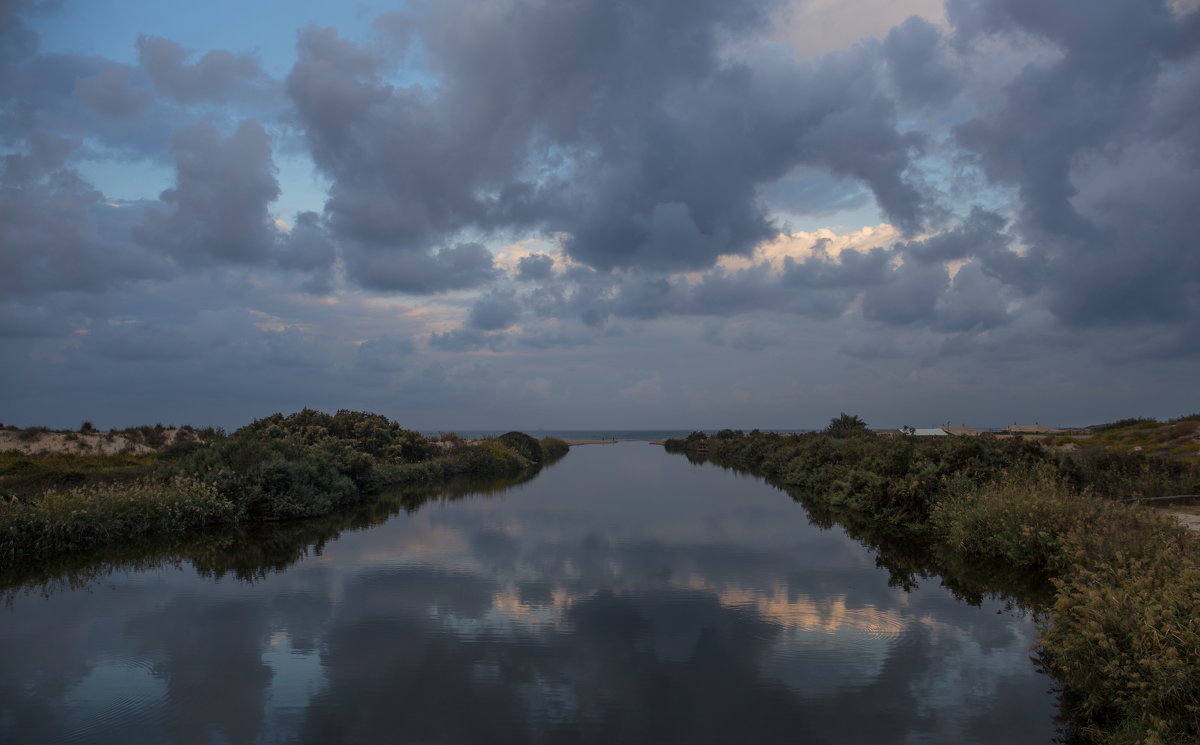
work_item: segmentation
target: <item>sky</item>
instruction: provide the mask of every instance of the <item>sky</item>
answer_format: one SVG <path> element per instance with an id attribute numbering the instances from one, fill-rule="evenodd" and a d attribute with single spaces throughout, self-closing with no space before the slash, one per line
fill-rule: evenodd
<path id="1" fill-rule="evenodd" d="M 403 3 L 290 1 L 167 3 L 145 0 L 0 0 L 0 416 L 3 424 L 120 427 L 156 422 L 234 428 L 276 411 L 357 409 L 382 413 L 411 429 L 818 428 L 843 411 L 879 426 L 1087 425 L 1130 416 L 1172 417 L 1200 411 L 1200 254 L 1195 217 L 1200 194 L 1200 2 L 1188 0 L 443 0 Z"/>

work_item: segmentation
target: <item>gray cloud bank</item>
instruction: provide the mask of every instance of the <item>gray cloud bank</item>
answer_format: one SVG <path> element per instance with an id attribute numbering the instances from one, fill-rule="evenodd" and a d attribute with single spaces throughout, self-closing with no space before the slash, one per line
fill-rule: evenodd
<path id="1" fill-rule="evenodd" d="M 22 364 L 7 375 L 19 386 L 42 374 L 50 358 L 86 367 L 136 346 L 195 351 L 207 344 L 229 368 L 265 376 L 264 360 L 314 364 L 349 342 L 364 344 L 352 373 L 380 385 L 405 368 L 414 391 L 441 375 L 433 356 L 469 351 L 547 353 L 616 341 L 640 324 L 700 321 L 707 345 L 758 355 L 794 340 L 768 331 L 788 317 L 827 325 L 855 338 L 837 352 L 861 360 L 893 358 L 897 332 L 910 341 L 909 358 L 1006 361 L 1072 345 L 1081 359 L 1113 366 L 1148 357 L 1195 370 L 1200 346 L 1200 259 L 1192 217 L 1200 190 L 1200 15 L 1161 1 L 948 0 L 944 28 L 914 15 L 881 38 L 813 58 L 764 40 L 779 16 L 773 3 L 681 0 L 476 3 L 454 0 L 378 17 L 372 39 L 352 40 L 327 27 L 298 30 L 295 63 L 283 80 L 271 79 L 253 53 L 188 49 L 148 31 L 137 39 L 134 65 L 94 56 L 38 52 L 37 3 L 13 2 L 0 6 L 0 336 Z M 755 252 L 798 220 L 822 219 L 835 204 L 860 205 L 864 193 L 901 239 L 832 254 L 819 242 L 772 265 Z M 280 158 L 308 158 L 329 188 L 324 206 L 278 224 Z M 169 187 L 138 201 L 114 202 L 82 174 L 97 163 L 139 164 L 169 174 Z M 458 308 L 459 325 L 368 314 L 365 297 L 428 296 Z M 537 251 L 507 270 L 496 263 L 495 246 L 533 237 L 557 248 L 566 264 Z M 728 335 L 719 326 L 771 314 L 758 331 Z M 343 310 L 331 316 L 314 310 L 327 295 L 340 297 Z M 742 257 L 741 265 L 717 266 L 720 257 Z"/>

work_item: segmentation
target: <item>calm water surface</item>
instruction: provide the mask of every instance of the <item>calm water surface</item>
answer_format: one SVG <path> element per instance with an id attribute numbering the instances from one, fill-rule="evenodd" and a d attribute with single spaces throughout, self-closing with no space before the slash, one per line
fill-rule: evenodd
<path id="1" fill-rule="evenodd" d="M 369 528 L 348 530 L 293 564 L 250 581 L 198 571 L 193 561 L 115 573 L 76 589 L 16 594 L 0 615 L 0 743 L 369 743 L 373 742 L 752 743 L 1051 743 L 1056 703 L 1029 658 L 1034 623 L 993 600 L 971 607 L 931 581 L 910 592 L 892 586 L 870 552 L 839 530 L 810 526 L 803 508 L 764 482 L 665 453 L 654 445 L 631 443 L 579 447 L 535 479 L 503 493 L 430 503 Z"/>

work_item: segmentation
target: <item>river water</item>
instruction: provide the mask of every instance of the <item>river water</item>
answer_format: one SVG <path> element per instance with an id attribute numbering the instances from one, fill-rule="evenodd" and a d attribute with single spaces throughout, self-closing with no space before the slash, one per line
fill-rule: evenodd
<path id="1" fill-rule="evenodd" d="M 135 561 L 122 560 L 26 591 L 11 592 L 0 614 L 0 742 L 11 743 L 654 743 L 1047 743 L 1055 738 L 1056 699 L 1030 659 L 1034 621 L 997 599 L 965 604 L 934 579 L 903 590 L 867 549 L 840 530 L 811 525 L 802 506 L 761 480 L 689 461 L 643 442 L 582 446 L 532 480 L 501 492 L 440 500 L 329 529 L 330 523 L 300 523 L 212 538 Z"/>

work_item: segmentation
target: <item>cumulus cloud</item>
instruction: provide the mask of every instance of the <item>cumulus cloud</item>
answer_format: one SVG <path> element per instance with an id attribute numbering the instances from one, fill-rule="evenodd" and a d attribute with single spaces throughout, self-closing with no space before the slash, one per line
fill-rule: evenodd
<path id="1" fill-rule="evenodd" d="M 287 87 L 317 163 L 334 180 L 326 207 L 334 230 L 357 247 L 346 255 L 350 274 L 374 287 L 420 291 L 420 286 L 391 273 L 368 272 L 365 265 L 389 262 L 380 255 L 429 255 L 480 229 L 558 232 L 570 257 L 598 268 L 696 269 L 711 266 L 720 255 L 748 255 L 775 232 L 760 191 L 805 163 L 866 183 L 895 223 L 915 231 L 926 212 L 922 187 L 904 174 L 920 139 L 898 129 L 895 109 L 873 74 L 880 50 L 868 46 L 808 65 L 764 49 L 738 59 L 725 55 L 723 38 L 760 31 L 769 18 L 757 3 L 664 2 L 655 4 L 591 2 L 563 5 L 523 0 L 503 9 L 469 10 L 456 3 L 438 4 L 405 19 L 403 39 L 420 34 L 436 88 L 387 83 L 385 58 L 326 29 L 304 31 Z M 430 290 L 443 289 L 432 275 Z"/>
<path id="2" fill-rule="evenodd" d="M 99 70 L 93 75 L 81 78 L 75 83 L 74 96 L 83 106 L 111 119 L 130 119 L 143 113 L 150 103 L 151 99 L 150 95 L 133 84 L 134 67 L 122 65 L 116 65 Z"/>
<path id="3" fill-rule="evenodd" d="M 1026 65 L 990 100 L 979 100 L 979 115 L 956 128 L 956 142 L 975 157 L 990 180 L 1016 188 L 1019 212 L 1015 230 L 1028 247 L 1028 262 L 1038 264 L 1038 282 L 1059 319 L 1075 325 L 1148 321 L 1177 322 L 1194 316 L 1200 282 L 1192 226 L 1178 200 L 1200 194 L 1200 178 L 1190 163 L 1200 152 L 1194 132 L 1200 121 L 1200 106 L 1192 94 L 1184 104 L 1183 90 L 1194 78 L 1200 50 L 1200 15 L 1177 16 L 1166 3 L 1121 1 L 1075 13 L 1040 13 L 1025 4 L 1008 0 L 961 0 L 948 5 L 960 47 L 991 38 L 1035 37 L 1052 46 L 1058 54 Z M 1151 177 L 1137 183 L 1130 180 L 1145 154 L 1171 152 Z M 1020 272 L 1019 262 L 1009 262 L 1008 271 Z"/>
<path id="4" fill-rule="evenodd" d="M 1192 362 L 1200 352 L 1200 261 L 1192 215 L 1200 196 L 1200 14 L 1163 0 L 1032 4 L 1023 0 L 950 0 L 943 18 L 934 3 L 914 3 L 919 18 L 868 12 L 856 21 L 831 4 L 676 0 L 519 0 L 495 5 L 449 0 L 380 16 L 366 35 L 330 28 L 301 28 L 287 79 L 271 80 L 256 52 L 185 48 L 158 28 L 129 39 L 137 60 L 38 49 L 37 16 L 44 3 L 0 4 L 0 332 L 33 359 L 169 365 L 174 355 L 217 349 L 240 370 L 344 370 L 366 385 L 401 379 L 421 391 L 421 355 L 503 349 L 505 366 L 526 355 L 596 356 L 671 328 L 715 354 L 735 350 L 776 356 L 823 333 L 820 369 L 836 376 L 836 351 L 861 363 L 908 357 L 916 367 L 949 355 L 961 363 L 1027 365 L 1039 355 L 1127 366 L 1138 358 Z M 262 328 L 244 319 L 196 320 L 220 306 L 273 314 Z M 284 191 L 310 163 L 319 174 L 307 204 Z M 186 282 L 188 317 L 176 317 L 164 299 Z M 834 18 L 844 23 L 818 40 L 800 26 Z M 642 366 L 626 382 L 649 379 L 654 371 Z"/>
<path id="5" fill-rule="evenodd" d="M 257 58 L 248 54 L 237 55 L 225 50 L 212 50 L 205 53 L 192 64 L 187 61 L 195 54 L 174 41 L 159 37 L 140 35 L 136 42 L 140 64 L 148 73 L 156 90 L 176 102 L 190 104 L 208 100 L 222 100 L 237 98 L 249 100 L 266 95 L 270 91 L 273 82 L 263 71 Z"/>
<path id="6" fill-rule="evenodd" d="M 198 124 L 179 131 L 174 138 L 172 148 L 176 161 L 176 186 L 159 195 L 166 208 L 155 209 L 135 234 L 143 245 L 164 248 L 184 264 L 201 264 L 214 261 L 245 263 L 261 262 L 268 256 L 275 237 L 274 226 L 267 211 L 268 205 L 279 196 L 279 188 L 274 175 L 269 140 L 260 123 L 248 120 L 241 123 L 235 132 L 225 139 L 213 125 Z"/>
<path id="7" fill-rule="evenodd" d="M 65 165 L 76 144 L 41 132 L 34 135 L 28 153 L 6 155 L 0 168 L 0 246 L 0 292 L 7 296 L 36 297 L 44 293 L 68 291 L 98 292 L 131 279 L 161 276 L 168 269 L 156 257 L 126 243 L 105 238 L 105 223 L 112 221 L 114 208 L 103 205 L 99 193 L 74 170 Z"/>

